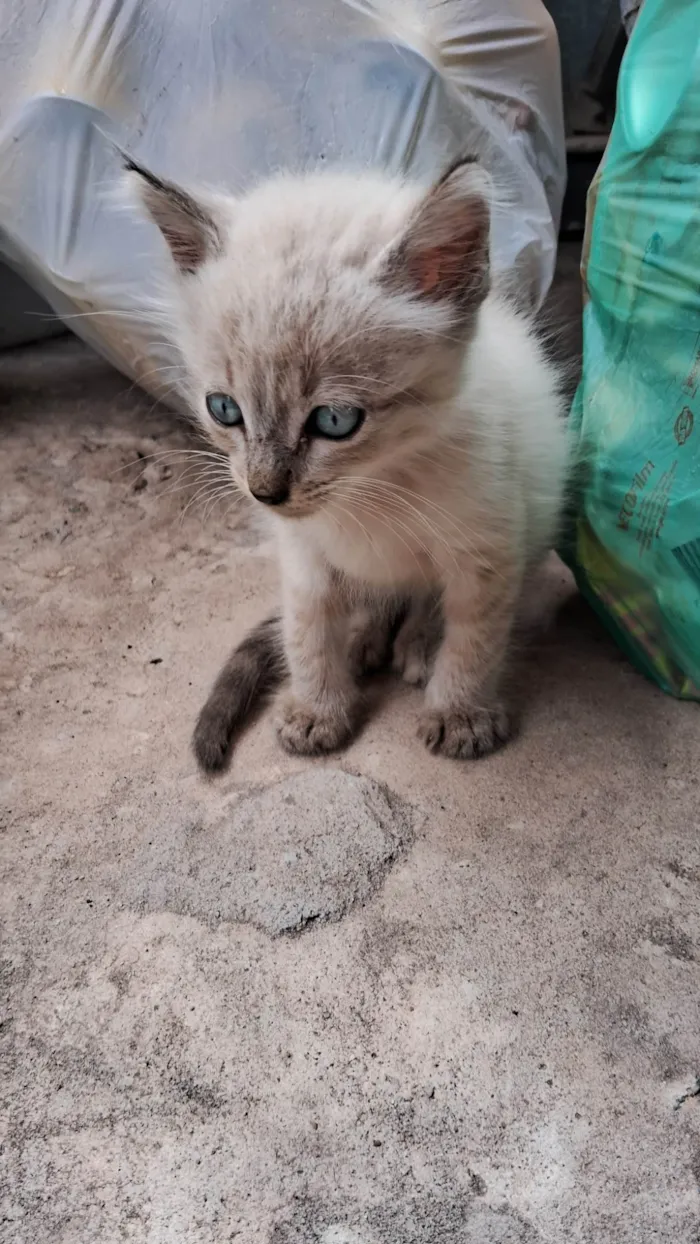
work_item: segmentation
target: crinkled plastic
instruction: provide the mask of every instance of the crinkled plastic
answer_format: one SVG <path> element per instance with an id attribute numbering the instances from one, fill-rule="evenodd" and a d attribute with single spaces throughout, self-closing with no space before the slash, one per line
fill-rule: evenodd
<path id="1" fill-rule="evenodd" d="M 644 0 L 621 68 L 617 114 L 604 163 L 590 192 L 584 270 L 588 299 L 584 314 L 584 373 L 572 413 L 572 423 L 578 436 L 582 474 L 575 521 L 565 552 L 581 587 L 636 663 L 668 692 L 683 697 L 700 699 L 700 215 L 700 160 L 700 5 L 697 0 Z"/>
<path id="2" fill-rule="evenodd" d="M 118 159 L 110 137 L 159 174 L 188 185 L 205 184 L 234 192 L 278 169 L 379 167 L 428 179 L 440 172 L 450 158 L 468 151 L 480 154 L 494 176 L 497 196 L 493 240 L 494 267 L 514 277 L 522 294 L 536 307 L 548 289 L 555 262 L 557 225 L 566 178 L 558 46 L 551 20 L 538 0 L 199 0 L 0 0 L 0 253 L 69 323 L 121 368 L 157 394 L 164 392 L 161 343 L 147 311 L 167 259 L 156 228 L 116 206 L 108 191 L 118 177 Z"/>

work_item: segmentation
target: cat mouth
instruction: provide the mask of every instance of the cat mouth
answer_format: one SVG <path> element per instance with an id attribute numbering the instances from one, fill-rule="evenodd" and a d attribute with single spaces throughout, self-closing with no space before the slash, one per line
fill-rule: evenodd
<path id="1" fill-rule="evenodd" d="M 280 500 L 262 497 L 251 492 L 250 497 L 260 508 L 281 519 L 289 520 L 307 517 L 317 512 L 321 504 L 321 499 L 307 499 L 303 497 L 287 497 Z"/>
<path id="2" fill-rule="evenodd" d="M 320 512 L 332 498 L 333 490 L 332 485 L 319 484 L 308 487 L 288 487 L 274 491 L 253 490 L 246 481 L 245 491 L 258 507 L 277 517 L 287 519 L 300 519 L 312 516 Z"/>

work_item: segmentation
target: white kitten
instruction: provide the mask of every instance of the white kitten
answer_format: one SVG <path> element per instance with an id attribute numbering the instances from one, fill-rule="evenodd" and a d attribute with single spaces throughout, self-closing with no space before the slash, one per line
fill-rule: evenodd
<path id="1" fill-rule="evenodd" d="M 283 580 L 283 618 L 264 623 L 232 654 L 199 718 L 194 741 L 196 756 L 206 771 L 222 767 L 231 738 L 255 698 L 290 674 L 290 688 L 281 705 L 278 733 L 285 748 L 301 754 L 328 751 L 349 741 L 362 706 L 356 667 L 383 659 L 397 602 L 410 603 L 394 648 L 394 663 L 411 682 L 428 681 L 419 731 L 430 749 L 456 758 L 483 755 L 509 736 L 508 716 L 501 700 L 501 677 L 524 575 L 550 548 L 558 521 L 567 466 L 567 445 L 558 374 L 546 360 L 528 321 L 490 289 L 489 212 L 486 178 L 474 161 L 462 160 L 429 189 L 386 176 L 321 174 L 271 179 L 240 199 L 188 193 L 131 164 L 129 176 L 172 251 L 175 335 L 188 370 L 189 400 L 214 444 L 229 455 L 234 481 L 266 510 L 278 536 Z M 430 662 L 439 617 L 439 647 Z"/>

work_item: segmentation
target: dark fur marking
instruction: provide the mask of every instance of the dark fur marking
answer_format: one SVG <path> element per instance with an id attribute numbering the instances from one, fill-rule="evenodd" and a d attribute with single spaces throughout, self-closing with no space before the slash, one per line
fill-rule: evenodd
<path id="1" fill-rule="evenodd" d="M 450 179 L 457 170 L 466 166 L 478 166 L 480 162 L 478 156 L 471 154 L 464 154 L 455 157 L 445 169 L 441 176 L 435 184 L 435 187 L 439 187 Z"/>
<path id="2" fill-rule="evenodd" d="M 221 251 L 221 238 L 215 222 L 203 205 L 181 188 L 167 180 L 161 179 L 129 157 L 125 157 L 124 166 L 126 170 L 137 174 L 142 180 L 142 200 L 147 211 L 161 232 L 180 271 L 187 274 L 194 274 L 207 258 Z"/>
<path id="3" fill-rule="evenodd" d="M 226 765 L 234 735 L 244 726 L 256 703 L 274 691 L 286 676 L 287 670 L 282 641 L 280 619 L 274 616 L 259 624 L 231 654 L 218 676 L 196 723 L 192 743 L 194 753 L 199 766 L 205 774 L 211 774 L 222 771 Z"/>

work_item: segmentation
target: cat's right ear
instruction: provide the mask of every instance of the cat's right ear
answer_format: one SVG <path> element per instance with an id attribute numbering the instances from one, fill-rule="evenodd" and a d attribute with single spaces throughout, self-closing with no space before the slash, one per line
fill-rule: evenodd
<path id="1" fill-rule="evenodd" d="M 129 188 L 135 195 L 153 222 L 157 225 L 169 248 L 177 268 L 182 274 L 194 274 L 206 260 L 220 254 L 223 246 L 221 229 L 210 206 L 194 197 L 173 183 L 160 178 L 125 155 L 124 165 Z"/>

